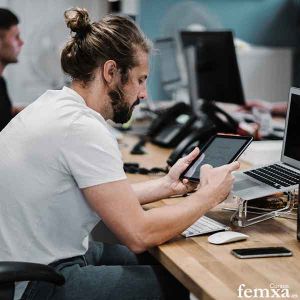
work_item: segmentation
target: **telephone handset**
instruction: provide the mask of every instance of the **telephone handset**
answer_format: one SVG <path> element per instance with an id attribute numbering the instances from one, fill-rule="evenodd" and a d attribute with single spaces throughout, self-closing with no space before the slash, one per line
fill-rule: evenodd
<path id="1" fill-rule="evenodd" d="M 182 140 L 175 149 L 170 155 L 167 160 L 167 164 L 170 166 L 174 165 L 178 159 L 186 155 L 192 151 L 195 147 L 199 147 L 201 150 L 201 146 L 205 144 L 210 138 L 212 136 L 217 133 L 215 125 L 210 127 L 204 127 L 193 131 Z"/>
<path id="2" fill-rule="evenodd" d="M 171 166 L 175 164 L 178 159 L 188 154 L 197 146 L 201 149 L 201 146 L 205 144 L 212 136 L 219 132 L 226 133 L 237 133 L 238 126 L 238 122 L 232 118 L 229 114 L 211 102 L 205 102 L 202 106 L 202 112 L 206 115 L 207 119 L 201 127 L 195 125 L 190 133 L 182 140 L 171 154 L 167 160 L 168 165 Z"/>
<path id="3" fill-rule="evenodd" d="M 239 125 L 237 121 L 234 119 L 226 112 L 222 109 L 217 106 L 214 102 L 209 102 L 207 101 L 202 104 L 202 112 L 207 115 L 208 119 L 216 126 L 218 132 L 229 133 L 236 133 Z"/>
<path id="4" fill-rule="evenodd" d="M 168 159 L 168 164 L 172 165 L 181 157 L 191 151 L 193 147 L 200 146 L 208 141 L 209 138 L 218 132 L 227 133 L 236 133 L 238 128 L 238 122 L 233 119 L 230 115 L 217 106 L 212 102 L 204 102 L 202 105 L 203 119 L 200 120 L 192 111 L 191 107 L 184 103 L 180 102 L 165 111 L 154 120 L 149 128 L 148 132 L 151 142 L 163 147 L 176 147 Z"/>
<path id="5" fill-rule="evenodd" d="M 187 136 L 197 117 L 192 113 L 190 106 L 182 102 L 176 104 L 157 117 L 152 123 L 148 131 L 148 135 L 152 143 L 156 144 L 163 147 L 175 147 L 183 138 Z"/>

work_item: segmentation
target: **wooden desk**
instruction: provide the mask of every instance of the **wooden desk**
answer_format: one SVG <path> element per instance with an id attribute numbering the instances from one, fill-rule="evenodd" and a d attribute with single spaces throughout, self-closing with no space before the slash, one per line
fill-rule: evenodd
<path id="1" fill-rule="evenodd" d="M 245 285 L 244 289 L 252 289 L 247 295 L 254 294 L 254 289 L 268 289 L 269 295 L 273 295 L 271 288 L 282 284 L 287 288 L 292 300 L 300 298 L 300 244 L 296 238 L 296 221 L 282 218 L 276 218 L 245 228 L 239 228 L 231 225 L 232 229 L 249 235 L 248 240 L 224 245 L 215 245 L 208 243 L 207 236 L 202 236 L 186 239 L 180 236 L 158 247 L 151 249 L 150 252 L 180 281 L 194 294 L 200 299 L 219 299 L 223 300 L 246 299 L 246 297 L 238 298 L 238 288 L 241 284 Z M 121 147 L 124 162 L 139 162 L 143 167 L 166 166 L 165 162 L 170 151 L 151 145 L 146 146 L 148 154 L 135 156 L 129 154 L 130 147 L 135 140 L 127 136 Z M 265 246 L 284 246 L 293 251 L 293 257 L 262 258 L 256 259 L 238 259 L 231 255 L 230 251 L 235 248 L 258 247 Z M 226 224 L 230 224 L 229 219 L 232 213 L 216 208 L 207 215 Z M 180 198 L 174 198 L 164 200 L 148 205 L 148 208 L 164 204 L 170 204 L 180 200 Z M 129 175 L 130 181 L 135 182 L 148 179 L 145 175 Z M 279 296 L 284 291 L 279 289 Z M 266 299 L 265 296 L 259 299 Z M 283 297 L 279 299 L 288 299 Z"/>

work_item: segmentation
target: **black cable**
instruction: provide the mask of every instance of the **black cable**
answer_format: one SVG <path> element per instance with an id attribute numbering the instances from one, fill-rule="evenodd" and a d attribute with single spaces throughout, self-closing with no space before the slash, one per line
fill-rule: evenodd
<path id="1" fill-rule="evenodd" d="M 144 168 L 145 167 L 140 167 L 138 163 L 124 163 L 123 167 L 125 172 L 127 173 L 134 174 L 139 174 L 146 175 L 163 173 L 164 174 L 168 173 L 168 169 L 167 167 L 165 168 L 154 167 L 150 169 Z"/>
<path id="2" fill-rule="evenodd" d="M 137 155 L 141 155 L 146 153 L 144 149 L 142 148 L 144 147 L 147 140 L 146 138 L 142 137 L 141 137 L 138 142 L 134 145 L 130 152 L 130 154 Z"/>

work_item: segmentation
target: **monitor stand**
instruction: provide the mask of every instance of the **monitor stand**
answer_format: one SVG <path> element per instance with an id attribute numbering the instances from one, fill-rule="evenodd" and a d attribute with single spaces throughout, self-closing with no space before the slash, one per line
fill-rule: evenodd
<path id="1" fill-rule="evenodd" d="M 189 46 L 184 49 L 184 53 L 185 57 L 187 73 L 188 85 L 188 92 L 191 106 L 194 114 L 199 118 L 204 118 L 204 115 L 201 108 L 203 104 L 204 100 L 200 99 L 198 99 L 197 78 L 195 66 L 196 66 L 196 48 L 193 46 Z"/>
<path id="2" fill-rule="evenodd" d="M 235 225 L 239 227 L 245 227 L 267 220 L 276 217 L 281 216 L 288 213 L 293 209 L 296 198 L 296 193 L 294 191 L 284 193 L 287 198 L 287 202 L 286 207 L 275 210 L 270 211 L 270 209 L 260 208 L 251 206 L 251 200 L 245 200 L 239 197 L 238 203 L 238 207 L 234 213 L 231 217 L 231 222 Z M 255 215 L 255 217 L 250 217 L 251 215 Z"/>
<path id="3" fill-rule="evenodd" d="M 203 124 L 207 124 L 210 123 L 207 115 L 204 111 L 204 106 L 208 106 L 212 107 L 216 104 L 212 101 L 208 101 L 203 99 L 199 99 L 198 96 L 197 77 L 196 70 L 195 65 L 196 67 L 196 48 L 193 46 L 189 46 L 184 49 L 184 53 L 185 57 L 187 73 L 188 85 L 188 93 L 191 107 L 194 114 L 197 118 L 197 119 L 202 121 Z"/>

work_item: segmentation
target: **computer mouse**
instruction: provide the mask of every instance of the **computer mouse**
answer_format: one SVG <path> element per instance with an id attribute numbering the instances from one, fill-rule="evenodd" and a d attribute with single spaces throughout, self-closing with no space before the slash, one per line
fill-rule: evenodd
<path id="1" fill-rule="evenodd" d="M 222 231 L 224 232 L 219 232 L 211 235 L 208 237 L 208 241 L 213 244 L 224 244 L 239 241 L 244 240 L 248 238 L 248 235 L 243 234 L 243 233 L 231 231 Z"/>

